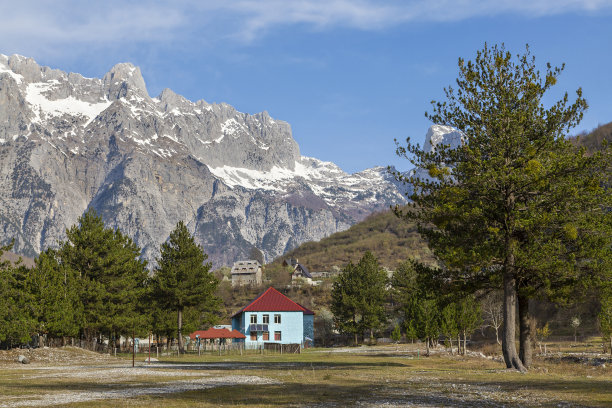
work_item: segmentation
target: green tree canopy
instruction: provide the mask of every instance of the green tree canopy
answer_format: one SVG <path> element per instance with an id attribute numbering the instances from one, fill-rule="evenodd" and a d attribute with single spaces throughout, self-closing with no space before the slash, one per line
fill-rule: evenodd
<path id="1" fill-rule="evenodd" d="M 193 236 L 189 233 L 184 223 L 180 221 L 170 235 L 169 240 L 161 245 L 161 254 L 151 284 L 152 296 L 160 307 L 177 312 L 177 329 L 180 352 L 184 352 L 182 335 L 183 321 L 183 313 L 186 308 L 196 308 L 198 312 L 197 326 L 213 322 L 219 309 L 219 299 L 214 295 L 218 281 L 210 271 L 211 263 L 204 263 L 208 257 L 203 251 L 201 247 L 195 243 Z"/>
<path id="2" fill-rule="evenodd" d="M 0 261 L 0 342 L 6 343 L 10 346 L 16 344 L 29 341 L 31 335 L 34 331 L 36 325 L 34 313 L 32 309 L 32 300 L 26 286 L 26 278 L 28 271 L 25 267 L 18 265 L 14 265 L 9 261 Z M 4 252 L 12 249 L 12 243 L 5 246 L 0 246 L 0 259 Z"/>
<path id="3" fill-rule="evenodd" d="M 372 338 L 373 331 L 381 327 L 386 322 L 386 313 L 385 308 L 387 276 L 372 253 L 367 251 L 356 265 L 349 262 L 337 278 L 332 287 L 332 300 L 331 309 L 334 316 L 334 323 L 339 330 L 345 333 L 353 334 L 357 344 L 357 335 L 369 329 Z"/>
<path id="4" fill-rule="evenodd" d="M 506 365 L 521 370 L 525 368 L 516 351 L 515 332 L 517 294 L 534 295 L 534 290 L 552 293 L 575 287 L 578 282 L 590 282 L 598 273 L 605 274 L 601 259 L 610 256 L 610 212 L 603 209 L 611 199 L 602 182 L 610 163 L 610 149 L 588 155 L 572 146 L 565 138 L 567 132 L 579 122 L 587 105 L 579 88 L 575 102 L 570 103 L 568 94 L 548 108 L 543 105 L 543 97 L 555 84 L 563 68 L 548 67 L 542 76 L 528 50 L 516 59 L 502 46 L 485 46 L 472 62 L 459 59 L 459 74 L 456 87 L 445 88 L 445 102 L 432 102 L 434 113 L 425 115 L 434 123 L 452 126 L 463 133 L 462 145 L 455 149 L 439 145 L 429 153 L 409 141 L 406 147 L 399 146 L 397 152 L 419 168 L 428 170 L 430 178 L 396 176 L 414 186 L 411 196 L 414 206 L 400 215 L 417 222 L 419 231 L 433 251 L 441 266 L 437 271 L 440 278 L 469 290 L 502 288 L 504 292 L 504 324 L 502 347 Z"/>
<path id="5" fill-rule="evenodd" d="M 67 230 L 67 240 L 62 243 L 58 252 L 62 268 L 67 268 L 75 274 L 79 283 L 79 296 L 83 309 L 81 326 L 89 339 L 99 333 L 105 334 L 110 338 L 123 334 L 131 336 L 134 330 L 142 329 L 146 325 L 142 305 L 147 275 L 146 262 L 140 259 L 140 248 L 118 230 L 105 227 L 101 217 L 97 215 L 94 209 L 89 209 L 79 220 L 78 224 Z"/>
<path id="6" fill-rule="evenodd" d="M 37 331 L 41 334 L 46 334 L 52 337 L 77 337 L 81 328 L 79 324 L 82 320 L 83 307 L 79 299 L 79 285 L 77 273 L 59 261 L 59 255 L 56 250 L 48 249 L 38 256 L 35 267 L 29 273 L 29 289 L 33 296 L 33 302 L 37 323 Z"/>

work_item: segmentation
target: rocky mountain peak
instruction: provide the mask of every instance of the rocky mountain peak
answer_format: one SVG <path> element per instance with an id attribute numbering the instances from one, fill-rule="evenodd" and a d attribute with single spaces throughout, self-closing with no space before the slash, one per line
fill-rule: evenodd
<path id="1" fill-rule="evenodd" d="M 169 111 L 175 108 L 185 107 L 186 106 L 193 105 L 193 103 L 188 100 L 184 97 L 176 93 L 169 88 L 165 88 L 159 95 L 156 99 L 160 102 L 159 108 L 164 111 Z M 198 106 L 203 106 L 202 104 Z"/>
<path id="2" fill-rule="evenodd" d="M 15 54 L 10 56 L 0 54 L 0 72 L 9 72 L 18 82 L 22 79 L 28 82 L 33 82 L 41 80 L 41 69 L 34 59 Z M 2 64 L 5 68 L 3 69 Z"/>
<path id="3" fill-rule="evenodd" d="M 105 96 L 110 100 L 116 100 L 128 96 L 128 92 L 133 92 L 142 97 L 149 97 L 144 79 L 143 78 L 139 67 L 137 67 L 130 63 L 119 63 L 109 70 L 104 76 L 102 80 L 105 92 Z"/>
<path id="4" fill-rule="evenodd" d="M 184 221 L 217 267 L 245 258 L 253 247 L 259 248 L 269 260 L 306 241 L 316 240 L 346 228 L 374 212 L 406 200 L 383 167 L 348 175 L 333 163 L 302 156 L 288 123 L 271 117 L 266 111 L 252 115 L 240 112 L 227 103 L 209 104 L 203 100 L 193 102 L 166 88 L 155 100 L 149 97 L 140 69 L 129 63 L 116 64 L 103 78 L 89 78 L 39 65 L 31 58 L 0 55 L 0 217 L 0 245 L 15 239 L 15 252 L 32 256 L 64 239 L 66 229 L 75 223 L 87 208 L 95 208 L 109 227 L 121 229 L 142 248 L 142 256 L 152 262 L 159 254 L 159 247 L 180 220 Z"/>
<path id="5" fill-rule="evenodd" d="M 450 126 L 440 125 L 436 124 L 429 127 L 423 147 L 425 152 L 430 152 L 434 151 L 438 145 L 444 145 L 449 147 L 452 149 L 459 147 L 464 143 L 464 136 L 462 132 Z"/>

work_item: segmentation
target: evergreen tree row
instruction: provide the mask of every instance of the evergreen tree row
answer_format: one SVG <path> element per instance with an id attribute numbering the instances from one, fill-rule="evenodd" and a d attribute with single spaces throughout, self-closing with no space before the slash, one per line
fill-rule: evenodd
<path id="1" fill-rule="evenodd" d="M 462 340 L 464 353 L 468 337 L 480 326 L 482 316 L 479 304 L 472 294 L 446 294 L 422 271 L 418 271 L 421 265 L 408 261 L 402 263 L 390 280 L 373 253 L 367 251 L 357 264 L 348 263 L 333 284 L 331 309 L 335 326 L 340 332 L 352 335 L 357 345 L 359 336 L 368 333 L 373 340 L 375 332 L 381 331 L 392 315 L 398 316 L 401 323 L 397 328 L 395 337 L 400 337 L 402 330 L 410 340 L 419 339 L 425 342 L 428 355 L 430 346 L 436 344 L 442 336 L 453 351 L 453 341 L 460 350 Z"/>
<path id="2" fill-rule="evenodd" d="M 218 282 L 210 271 L 211 263 L 205 263 L 207 256 L 195 242 L 183 223 L 179 223 L 167 242 L 162 245 L 158 265 L 150 277 L 146 262 L 140 259 L 141 249 L 120 231 L 105 227 L 101 218 L 90 208 L 66 234 L 66 240 L 60 244 L 58 249 L 48 249 L 39 255 L 34 268 L 30 269 L 5 262 L 0 263 L 0 340 L 6 347 L 31 342 L 32 337 L 45 335 L 49 340 L 60 339 L 63 345 L 69 340 L 96 350 L 107 344 L 111 347 L 119 347 L 119 339 L 152 333 L 169 338 L 177 338 L 182 351 L 181 332 L 185 320 L 188 331 L 213 322 L 220 303 L 214 294 Z M 0 253 L 10 249 L 11 245 L 0 248 Z"/>

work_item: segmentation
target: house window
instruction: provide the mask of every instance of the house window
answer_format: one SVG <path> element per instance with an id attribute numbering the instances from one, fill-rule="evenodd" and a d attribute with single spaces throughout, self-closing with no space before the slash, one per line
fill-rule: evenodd
<path id="1" fill-rule="evenodd" d="M 281 315 L 279 314 L 275 314 L 274 317 L 274 323 L 276 324 L 280 324 L 281 322 Z"/>
<path id="2" fill-rule="evenodd" d="M 269 324 L 269 315 L 265 314 L 264 316 L 263 314 L 263 324 Z"/>
<path id="3" fill-rule="evenodd" d="M 268 341 L 269 339 L 269 333 L 270 332 L 267 331 L 263 332 L 263 339 L 264 341 Z"/>
<path id="4" fill-rule="evenodd" d="M 251 315 L 250 318 L 250 323 L 253 324 L 257 324 L 257 315 Z"/>
<path id="5" fill-rule="evenodd" d="M 274 340 L 277 341 L 281 341 L 281 332 L 279 331 L 275 331 L 274 334 Z"/>
<path id="6" fill-rule="evenodd" d="M 250 332 L 250 340 L 253 341 L 257 341 L 257 332 Z"/>

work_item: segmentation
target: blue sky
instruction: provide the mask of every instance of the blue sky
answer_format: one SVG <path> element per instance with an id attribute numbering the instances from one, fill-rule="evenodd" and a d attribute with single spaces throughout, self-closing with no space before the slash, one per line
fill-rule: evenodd
<path id="1" fill-rule="evenodd" d="M 443 88 L 455 82 L 458 58 L 472 59 L 484 43 L 503 43 L 514 53 L 523 52 L 527 42 L 539 64 L 567 65 L 549 101 L 582 87 L 590 107 L 576 133 L 612 121 L 612 0 L 481 0 L 432 0 L 426 1 L 370 0 L 254 0 L 222 1 L 192 0 L 158 1 L 15 1 L 0 2 L 0 53 L 27 55 L 41 64 L 98 78 L 118 62 L 131 62 L 140 67 L 152 97 L 167 87 L 192 100 L 204 99 L 210 102 L 227 102 L 243 112 L 254 113 L 266 110 L 275 118 L 289 122 L 303 155 L 333 161 L 349 173 L 377 165 L 394 165 L 405 171 L 409 164 L 395 156 L 394 138 L 422 141 L 430 124 L 423 115 L 433 99 L 443 99 Z"/>

